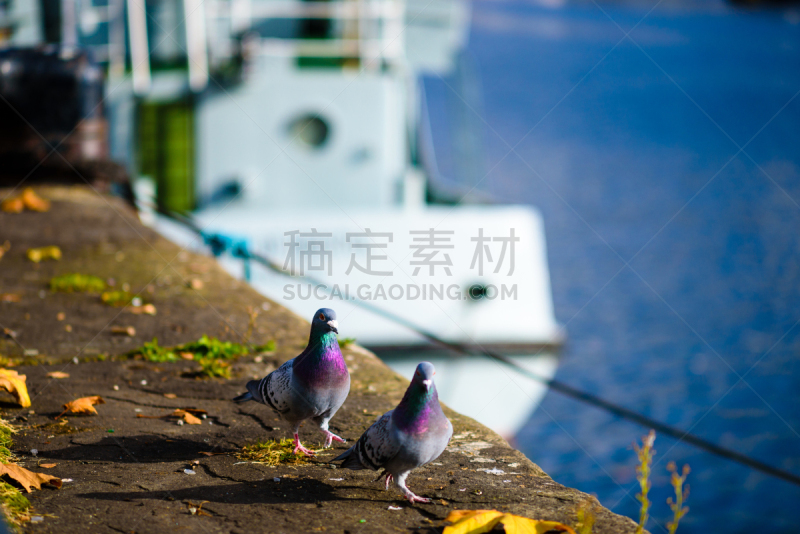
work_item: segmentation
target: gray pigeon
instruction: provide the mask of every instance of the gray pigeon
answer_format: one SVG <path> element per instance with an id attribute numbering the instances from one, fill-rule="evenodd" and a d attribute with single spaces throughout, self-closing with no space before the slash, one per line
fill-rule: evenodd
<path id="1" fill-rule="evenodd" d="M 433 381 L 434 367 L 430 362 L 423 362 L 418 365 L 411 383 L 399 405 L 382 416 L 366 430 L 354 446 L 332 461 L 343 461 L 341 467 L 355 470 L 384 468 L 384 472 L 376 480 L 386 476 L 386 490 L 392 480 L 410 502 L 430 503 L 430 499 L 419 497 L 407 488 L 405 482 L 411 470 L 435 460 L 445 449 L 453 433 L 452 425 L 443 412 L 438 400 L 438 395 Z"/>
<path id="2" fill-rule="evenodd" d="M 311 418 L 325 435 L 325 447 L 329 447 L 333 440 L 341 442 L 346 441 L 328 430 L 329 421 L 346 400 L 350 387 L 350 376 L 338 344 L 338 326 L 335 311 L 324 308 L 317 311 L 312 321 L 308 345 L 300 355 L 288 361 L 261 380 L 254 380 L 247 383 L 248 392 L 234 398 L 234 402 L 241 403 L 252 400 L 269 406 L 293 426 L 294 444 L 294 453 L 300 451 L 310 456 L 315 453 L 300 444 L 299 433 L 300 422 Z"/>

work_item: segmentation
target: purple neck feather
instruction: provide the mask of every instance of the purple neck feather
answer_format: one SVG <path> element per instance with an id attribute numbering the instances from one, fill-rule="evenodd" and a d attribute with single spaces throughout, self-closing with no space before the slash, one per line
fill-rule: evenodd
<path id="1" fill-rule="evenodd" d="M 429 391 L 421 384 L 412 382 L 401 401 L 394 411 L 393 419 L 396 426 L 402 431 L 415 434 L 421 434 L 428 430 L 433 416 L 437 415 L 441 410 L 435 385 Z"/>
<path id="2" fill-rule="evenodd" d="M 328 332 L 320 336 L 315 336 L 313 331 L 307 348 L 295 360 L 293 367 L 293 374 L 307 384 L 318 387 L 327 385 L 334 386 L 342 382 L 348 376 L 348 371 L 337 341 L 336 335 L 332 332 Z"/>

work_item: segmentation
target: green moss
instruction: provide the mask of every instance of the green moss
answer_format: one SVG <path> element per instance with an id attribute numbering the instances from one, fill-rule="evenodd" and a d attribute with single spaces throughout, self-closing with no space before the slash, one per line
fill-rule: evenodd
<path id="1" fill-rule="evenodd" d="M 280 464 L 298 465 L 308 463 L 308 457 L 304 454 L 293 454 L 294 445 L 291 439 L 283 439 L 279 441 L 273 440 L 257 443 L 243 447 L 242 451 L 235 455 L 240 459 L 263 464 L 270 466 L 276 466 Z"/>
<path id="2" fill-rule="evenodd" d="M 256 345 L 253 347 L 253 351 L 258 353 L 267 352 L 273 352 L 277 349 L 275 340 L 269 340 L 268 342 L 262 345 Z"/>
<path id="3" fill-rule="evenodd" d="M 246 345 L 228 341 L 223 341 L 203 335 L 198 341 L 171 347 L 160 347 L 156 338 L 128 354 L 131 357 L 137 357 L 154 362 L 174 362 L 184 359 L 183 355 L 191 355 L 191 359 L 199 363 L 201 367 L 199 376 L 209 378 L 230 378 L 230 361 L 249 354 L 251 349 Z M 268 346 L 274 351 L 274 341 L 261 346 L 253 347 L 256 352 L 264 352 Z"/>
<path id="4" fill-rule="evenodd" d="M 356 342 L 356 338 L 344 338 L 338 340 L 339 348 L 344 349 L 348 347 Z"/>
<path id="5" fill-rule="evenodd" d="M 135 296 L 129 292 L 125 291 L 115 290 L 113 291 L 103 292 L 101 295 L 101 299 L 105 304 L 116 307 L 120 307 L 130 305 Z"/>
<path id="6" fill-rule="evenodd" d="M 249 354 L 249 348 L 245 345 L 240 344 L 228 341 L 221 341 L 216 338 L 210 338 L 204 334 L 197 342 L 181 345 L 174 348 L 179 352 L 191 352 L 195 357 L 220 359 L 235 359 L 241 356 Z"/>
<path id="7" fill-rule="evenodd" d="M 50 281 L 50 288 L 52 291 L 69 292 L 83 292 L 100 293 L 106 289 L 106 283 L 100 278 L 96 276 L 77 273 L 73 273 L 54 277 Z"/>
<path id="8" fill-rule="evenodd" d="M 2 502 L 2 507 L 8 521 L 12 525 L 18 525 L 24 516 L 28 516 L 31 509 L 31 505 L 28 499 L 18 489 L 4 481 L 0 480 L 0 502 Z"/>
<path id="9" fill-rule="evenodd" d="M 17 431 L 11 427 L 7 421 L 0 419 L 0 463 L 7 463 L 16 459 L 11 451 L 13 441 L 12 435 Z"/>
<path id="10" fill-rule="evenodd" d="M 23 515 L 27 515 L 31 508 L 31 505 L 27 498 L 20 492 L 20 490 L 4 481 L 0 480 L 0 503 L 8 521 L 12 525 L 18 525 Z M 16 431 L 9 425 L 7 421 L 0 419 L 0 463 L 7 463 L 15 461 L 16 458 L 10 450 L 12 446 L 13 442 L 12 436 Z"/>
<path id="11" fill-rule="evenodd" d="M 219 359 L 201 359 L 199 363 L 201 364 L 200 376 L 207 378 L 231 378 L 230 363 Z"/>
<path id="12" fill-rule="evenodd" d="M 181 353 L 189 353 L 193 355 L 195 360 L 208 358 L 213 359 L 232 360 L 250 353 L 250 349 L 245 345 L 228 341 L 224 341 L 204 335 L 198 341 L 170 347 L 160 347 L 156 338 L 151 342 L 147 342 L 141 347 L 129 353 L 128 356 L 139 357 L 149 361 L 160 362 L 179 361 Z"/>
<path id="13" fill-rule="evenodd" d="M 173 349 L 158 346 L 157 338 L 155 338 L 150 342 L 145 342 L 143 346 L 127 354 L 132 357 L 140 357 L 148 361 L 155 362 L 169 362 L 178 361 L 180 358 Z"/>

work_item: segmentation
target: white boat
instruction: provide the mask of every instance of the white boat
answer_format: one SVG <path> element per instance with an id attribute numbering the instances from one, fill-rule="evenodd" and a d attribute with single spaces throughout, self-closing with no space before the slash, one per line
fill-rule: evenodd
<path id="1" fill-rule="evenodd" d="M 451 343 L 500 352 L 542 377 L 551 378 L 556 370 L 560 330 L 553 317 L 542 220 L 535 211 L 525 207 L 475 206 L 367 209 L 282 209 L 268 211 L 246 199 L 223 208 L 202 210 L 194 216 L 197 223 L 213 232 L 245 238 L 250 250 L 268 258 L 296 276 L 277 273 L 253 263 L 249 280 L 255 288 L 304 317 L 311 317 L 318 307 L 331 307 L 338 312 L 341 336 L 354 339 L 377 352 L 393 369 L 410 378 L 418 362 L 427 359 L 436 365 L 440 396 L 449 406 L 484 423 L 509 438 L 523 425 L 545 392 L 544 386 L 483 355 L 464 355 L 437 347 L 422 335 L 361 305 L 384 310 Z M 517 241 L 512 260 L 510 245 L 502 255 L 503 241 L 483 242 L 479 246 L 489 246 L 493 262 L 484 257 L 483 274 L 479 273 L 474 237 L 509 237 L 513 229 Z M 433 266 L 421 264 L 427 258 L 419 256 L 421 238 L 428 239 L 432 228 L 438 245 L 453 246 L 438 250 Z M 227 271 L 243 277 L 242 261 L 227 255 L 220 258 Z M 173 236 L 185 243 L 194 236 Z M 372 248 L 372 262 L 367 261 L 367 247 Z"/>
<path id="2" fill-rule="evenodd" d="M 407 325 L 416 325 L 446 341 L 505 354 L 546 380 L 554 375 L 563 334 L 554 318 L 542 217 L 532 207 L 465 204 L 436 205 L 441 196 L 420 75 L 447 76 L 457 71 L 457 58 L 467 39 L 470 7 L 463 0 L 338 0 L 325 2 L 289 0 L 202 0 L 128 2 L 125 17 L 121 0 L 112 0 L 102 9 L 85 2 L 64 1 L 62 7 L 62 39 L 67 46 L 91 47 L 108 66 L 108 93 L 112 153 L 138 171 L 138 191 L 154 188 L 160 205 L 176 209 L 194 207 L 193 217 L 206 232 L 216 232 L 245 241 L 250 249 L 283 266 L 284 274 L 251 265 L 250 283 L 263 294 L 307 318 L 322 305 L 337 310 L 342 334 L 375 351 L 392 367 L 409 378 L 419 360 L 435 363 L 440 397 L 447 404 L 512 438 L 545 394 L 544 386 L 483 355 L 461 355 L 439 347 Z M 149 219 L 159 231 L 185 245 L 196 241 L 195 236 L 166 219 L 154 215 Z M 242 261 L 225 255 L 220 260 L 231 273 L 242 276 Z M 468 149 L 462 152 L 462 168 L 470 168 Z M 373 310 L 378 309 L 401 319 L 405 326 Z M 130 74 L 126 74 L 126 56 L 130 57 Z"/>

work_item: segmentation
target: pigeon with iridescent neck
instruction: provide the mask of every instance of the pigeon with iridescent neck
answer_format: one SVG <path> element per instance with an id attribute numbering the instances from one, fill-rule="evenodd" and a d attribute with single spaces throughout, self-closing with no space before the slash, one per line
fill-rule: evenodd
<path id="1" fill-rule="evenodd" d="M 312 321 L 308 345 L 300 355 L 288 361 L 261 380 L 254 380 L 247 383 L 248 392 L 234 398 L 234 402 L 241 403 L 252 400 L 269 406 L 293 427 L 295 454 L 299 451 L 311 456 L 315 453 L 303 446 L 299 438 L 299 426 L 302 421 L 311 419 L 325 435 L 324 447 L 329 447 L 333 440 L 341 442 L 346 441 L 328 430 L 329 421 L 346 400 L 350 387 L 350 376 L 338 344 L 338 326 L 335 311 L 324 308 L 317 311 Z"/>
<path id="2" fill-rule="evenodd" d="M 452 425 L 443 412 L 438 400 L 438 395 L 433 380 L 435 370 L 431 363 L 423 362 L 418 365 L 411 383 L 399 405 L 379 418 L 360 438 L 355 445 L 332 461 L 343 461 L 341 467 L 355 470 L 366 469 L 376 470 L 383 468 L 383 472 L 376 480 L 386 476 L 385 486 L 387 490 L 392 480 L 410 502 L 430 502 L 430 499 L 417 496 L 407 488 L 405 481 L 411 471 L 438 458 L 445 449 L 453 433 Z"/>

